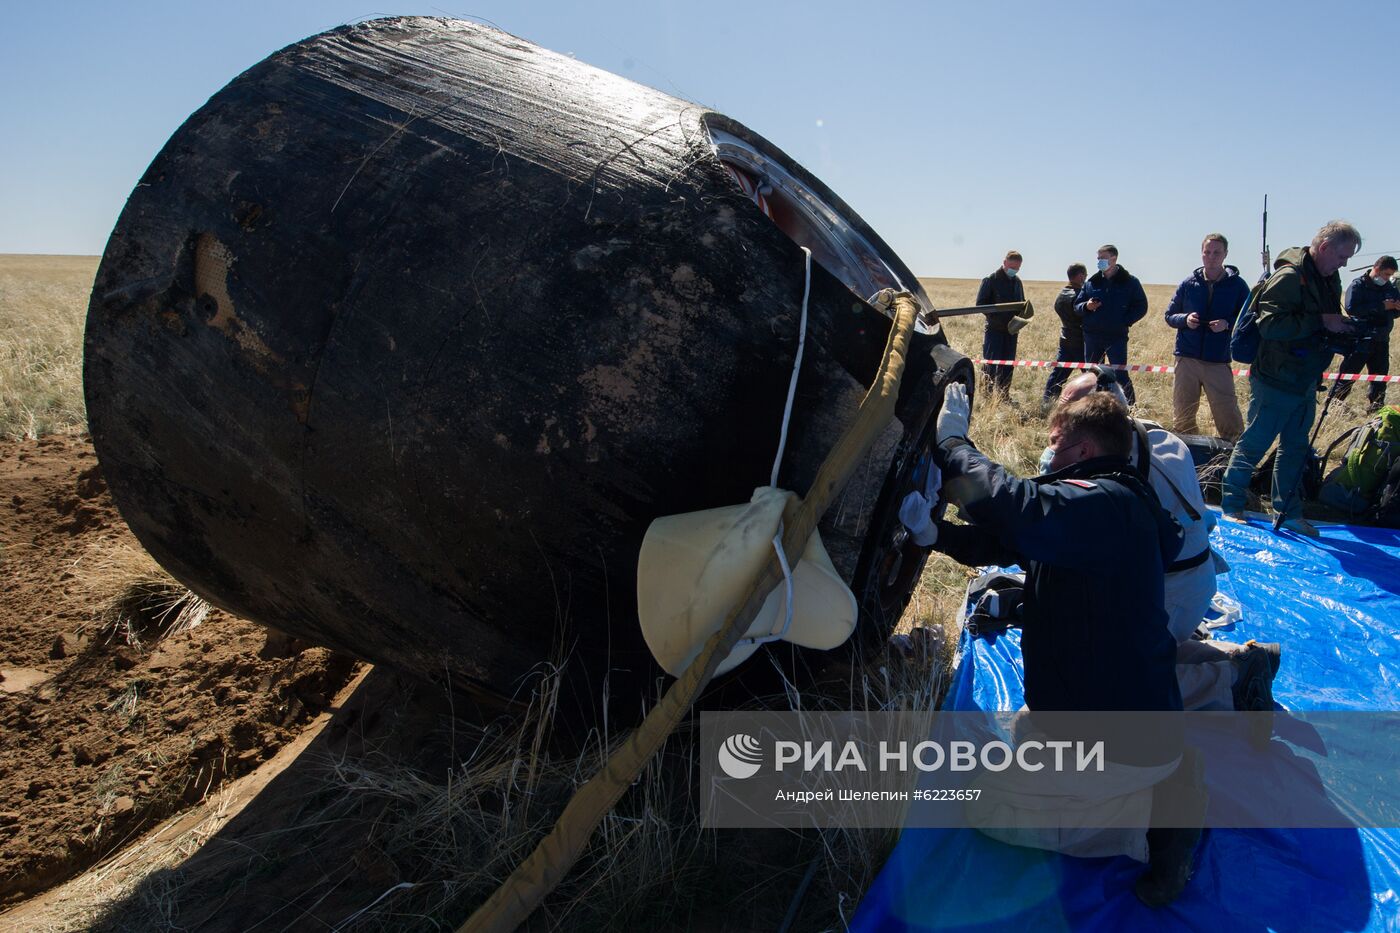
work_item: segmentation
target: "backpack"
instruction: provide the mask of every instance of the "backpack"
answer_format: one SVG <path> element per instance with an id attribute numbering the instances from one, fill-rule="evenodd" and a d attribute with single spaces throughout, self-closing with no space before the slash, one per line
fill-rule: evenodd
<path id="1" fill-rule="evenodd" d="M 1277 260 L 1273 270 L 1262 273 L 1260 278 L 1252 288 L 1236 319 L 1230 338 L 1230 355 L 1234 361 L 1246 364 L 1253 364 L 1256 358 L 1261 338 L 1257 327 L 1257 299 L 1274 274 L 1281 269 L 1296 265 L 1283 260 Z"/>
<path id="2" fill-rule="evenodd" d="M 1377 525 L 1393 528 L 1400 528 L 1400 458 L 1396 458 L 1386 476 L 1378 488 L 1374 506 L 1368 518 Z"/>
<path id="3" fill-rule="evenodd" d="M 1400 408 L 1388 405 L 1377 417 L 1366 423 L 1347 430 L 1330 444 L 1324 456 L 1324 463 L 1342 443 L 1349 441 L 1337 468 L 1328 475 L 1320 498 L 1326 503 L 1355 517 L 1371 517 L 1368 513 L 1381 511 L 1381 499 L 1386 498 L 1386 512 L 1400 507 L 1400 502 L 1390 504 L 1397 498 L 1396 491 L 1388 489 L 1400 476 Z"/>
<path id="4" fill-rule="evenodd" d="M 1257 299 L 1271 275 L 1265 272 L 1251 290 L 1235 321 L 1230 338 L 1229 346 L 1231 358 L 1238 363 L 1252 364 L 1256 357 L 1260 340 L 1256 315 Z"/>
<path id="5" fill-rule="evenodd" d="M 1177 435 L 1186 445 L 1191 454 L 1204 500 L 1211 504 L 1219 504 L 1221 500 L 1221 482 L 1234 446 L 1231 442 L 1217 437 L 1201 435 Z"/>
<path id="6" fill-rule="evenodd" d="M 1355 434 L 1342 461 L 1337 478 L 1339 482 L 1370 500 L 1389 471 L 1391 465 L 1400 454 L 1400 408 L 1386 406 L 1379 416 L 1363 425 Z"/>

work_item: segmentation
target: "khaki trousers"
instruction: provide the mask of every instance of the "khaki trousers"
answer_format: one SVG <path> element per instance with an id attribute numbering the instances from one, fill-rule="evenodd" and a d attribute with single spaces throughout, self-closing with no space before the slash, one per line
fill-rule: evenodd
<path id="1" fill-rule="evenodd" d="M 1110 761 L 1090 784 L 1082 775 L 1046 769 L 1032 774 L 1016 771 L 979 773 L 970 785 L 980 791 L 978 802 L 965 805 L 965 815 L 972 826 L 989 837 L 1008 844 L 1089 858 L 1125 855 L 1144 864 L 1149 858 L 1146 829 L 1150 825 L 1154 787 L 1175 772 L 1180 760 L 1159 766 L 1132 766 Z"/>
<path id="2" fill-rule="evenodd" d="M 1164 592 L 1169 631 L 1177 642 L 1176 674 L 1185 710 L 1233 710 L 1233 669 L 1230 656 L 1245 649 L 1243 645 L 1217 639 L 1198 641 L 1191 636 L 1204 617 L 1216 590 L 1216 567 L 1213 559 L 1194 568 L 1167 574 Z"/>
<path id="3" fill-rule="evenodd" d="M 1175 380 L 1173 393 L 1174 429 L 1179 434 L 1197 434 L 1197 416 L 1202 388 L 1204 389 L 1219 436 L 1232 442 L 1243 432 L 1244 423 L 1235 393 L 1234 380 L 1229 363 L 1215 363 L 1178 355 L 1175 361 Z"/>

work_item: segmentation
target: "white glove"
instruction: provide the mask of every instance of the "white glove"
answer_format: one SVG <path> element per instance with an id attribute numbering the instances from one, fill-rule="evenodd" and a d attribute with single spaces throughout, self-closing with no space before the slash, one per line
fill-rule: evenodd
<path id="1" fill-rule="evenodd" d="M 950 438 L 961 437 L 965 439 L 968 435 L 970 416 L 970 409 L 965 387 L 960 383 L 955 382 L 947 387 L 942 407 L 937 418 L 936 431 L 936 443 L 940 444 Z"/>
<path id="2" fill-rule="evenodd" d="M 931 462 L 927 465 L 929 470 L 923 492 L 915 490 L 906 495 L 899 510 L 900 521 L 909 532 L 917 545 L 924 547 L 931 546 L 937 539 L 937 526 L 932 522 L 931 514 L 938 501 L 938 497 L 941 486 L 941 472 L 937 466 Z"/>
<path id="3" fill-rule="evenodd" d="M 915 543 L 922 547 L 930 546 L 936 541 L 937 529 L 931 518 L 933 503 L 918 491 L 910 491 L 902 501 L 899 512 L 899 520 L 909 532 Z"/>

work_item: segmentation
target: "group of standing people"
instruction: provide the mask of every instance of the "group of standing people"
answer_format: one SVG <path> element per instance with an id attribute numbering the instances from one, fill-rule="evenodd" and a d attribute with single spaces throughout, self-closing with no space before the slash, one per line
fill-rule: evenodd
<path id="1" fill-rule="evenodd" d="M 1224 512 L 1233 518 L 1243 510 L 1244 486 L 1276 437 L 1280 442 L 1274 474 L 1273 505 L 1293 531 L 1311 535 L 1316 531 L 1301 516 L 1301 501 L 1295 492 L 1306 455 L 1318 388 L 1335 352 L 1325 332 L 1346 333 L 1360 325 L 1370 337 L 1342 359 L 1341 373 L 1389 374 L 1389 335 L 1400 310 L 1396 258 L 1383 255 L 1346 288 L 1344 303 L 1339 271 L 1361 247 L 1361 237 L 1352 225 L 1337 220 L 1324 226 L 1309 245 L 1282 252 L 1255 299 L 1260 348 L 1249 375 L 1251 394 L 1247 420 L 1236 399 L 1230 337 L 1252 290 L 1236 266 L 1226 264 L 1229 242 L 1221 233 L 1209 233 L 1201 243 L 1201 266 L 1179 284 L 1164 313 L 1165 323 L 1176 330 L 1172 427 L 1177 434 L 1196 434 L 1201 395 L 1206 396 L 1219 436 L 1236 444 L 1224 480 Z M 1148 301 L 1140 281 L 1119 264 L 1119 249 L 1107 243 L 1097 251 L 1097 271 L 1092 275 L 1080 262 L 1070 265 L 1054 307 L 1061 324 L 1057 362 L 1127 364 L 1129 329 L 1148 314 Z M 981 281 L 977 304 L 1025 300 L 1019 273 L 1023 256 L 1011 251 L 999 269 Z M 1015 360 L 1017 335 L 1008 331 L 1009 313 L 988 314 L 982 356 L 989 360 Z M 988 363 L 982 369 L 990 388 L 1007 395 L 1013 366 Z M 1056 403 L 1070 370 L 1058 367 L 1051 372 L 1042 396 L 1045 411 Z M 1385 404 L 1385 382 L 1371 382 L 1367 396 L 1372 410 Z M 1135 404 L 1135 389 L 1126 370 L 1118 369 L 1117 379 L 1128 404 Z M 1352 387 L 1346 382 L 1336 392 L 1344 398 Z"/>
<path id="2" fill-rule="evenodd" d="M 1055 309 L 1063 324 L 1057 361 L 1126 364 L 1129 328 L 1147 315 L 1148 301 L 1140 281 L 1118 262 L 1119 252 L 1113 244 L 1106 244 L 1097 251 L 1097 270 L 1091 277 L 1083 264 L 1072 264 L 1067 271 L 1069 282 L 1056 299 Z M 1020 253 L 1009 252 L 1000 269 L 982 280 L 976 304 L 987 304 L 1024 300 L 1023 286 L 1017 277 L 1022 261 Z M 983 359 L 1015 360 L 1017 334 L 1007 332 L 1011 313 L 988 314 L 983 349 Z M 1013 366 L 997 364 L 984 364 L 984 375 L 992 387 L 1003 395 L 1008 393 Z M 1043 397 L 1052 404 L 1069 371 L 1057 368 L 1052 374 Z M 1136 401 L 1132 383 L 1126 371 L 1119 371 L 1120 382 L 1130 403 Z"/>
<path id="3" fill-rule="evenodd" d="M 1219 436 L 1233 442 L 1246 427 L 1235 393 L 1230 351 L 1231 332 L 1252 288 L 1236 266 L 1226 264 L 1230 244 L 1222 233 L 1209 233 L 1201 243 L 1202 265 L 1179 284 L 1164 313 L 1165 323 L 1178 331 L 1174 353 L 1176 376 L 1173 390 L 1174 430 L 1181 434 L 1195 434 L 1201 397 L 1204 392 Z M 1118 263 L 1118 249 L 1110 243 L 1098 249 L 1096 272 L 1091 277 L 1084 263 L 1072 263 L 1053 306 L 1061 324 L 1056 362 L 1126 364 L 1130 328 L 1147 315 L 1148 303 L 1141 282 Z M 1364 321 L 1377 336 L 1366 348 L 1345 358 L 1338 371 L 1345 373 L 1389 374 L 1389 333 L 1400 308 L 1396 258 L 1383 255 L 1346 288 L 1344 306 L 1349 317 Z M 975 303 L 980 305 L 1024 301 L 1024 290 L 1018 274 L 1024 258 L 1018 251 L 1010 251 L 999 268 L 982 280 Z M 1008 329 L 1013 311 L 987 314 L 982 353 L 984 360 L 1015 360 L 1018 335 Z M 1008 394 L 1013 366 L 989 363 L 982 367 L 987 384 L 1002 395 Z M 1071 370 L 1058 367 L 1051 372 L 1042 396 L 1047 411 L 1056 400 Z M 1385 383 L 1372 382 L 1367 392 L 1372 409 L 1384 405 Z M 1136 402 L 1130 375 L 1119 370 L 1120 383 L 1130 403 Z M 1344 399 L 1351 389 L 1349 382 L 1338 390 Z M 1281 254 L 1278 267 L 1287 260 Z"/>
<path id="4" fill-rule="evenodd" d="M 1195 433 L 1201 394 L 1206 394 L 1220 436 L 1233 441 L 1243 430 L 1243 420 L 1235 397 L 1229 347 L 1232 327 L 1251 290 L 1235 266 L 1225 265 L 1229 241 L 1220 233 L 1210 233 L 1201 243 L 1202 266 L 1179 285 L 1164 314 L 1167 325 L 1177 329 L 1173 428 L 1179 433 Z M 1110 243 L 1097 250 L 1098 271 L 1091 277 L 1083 264 L 1073 263 L 1066 271 L 1067 281 L 1053 305 L 1062 325 L 1056 362 L 1077 362 L 1127 364 L 1129 329 L 1148 314 L 1148 302 L 1141 282 L 1118 263 L 1118 249 Z M 1052 372 L 1043 391 L 1043 406 L 1047 411 L 1055 402 L 1070 370 L 1056 367 Z M 1118 370 L 1119 383 L 1130 405 L 1136 400 L 1131 378 L 1125 370 Z"/>

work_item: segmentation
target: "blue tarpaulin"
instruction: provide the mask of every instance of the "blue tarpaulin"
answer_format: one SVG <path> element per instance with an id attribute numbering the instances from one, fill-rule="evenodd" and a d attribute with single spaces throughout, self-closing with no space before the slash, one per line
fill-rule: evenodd
<path id="1" fill-rule="evenodd" d="M 1400 930 L 1400 829 L 1294 830 L 1206 830 L 1195 876 L 1182 896 L 1169 907 L 1151 911 L 1136 900 L 1131 885 L 1144 866 L 1126 858 L 1081 859 L 1000 844 L 972 830 L 907 829 L 860 906 L 850 928 L 862 931 L 1103 931 L 1134 930 L 1365 931 Z M 1400 710 L 1400 530 L 1322 525 L 1318 541 L 1273 532 L 1262 519 L 1245 526 L 1222 521 L 1214 545 L 1232 566 L 1219 588 L 1240 602 L 1244 614 L 1231 630 L 1216 633 L 1232 641 L 1277 641 L 1283 645 L 1282 666 L 1273 686 L 1277 704 L 1289 710 Z M 1016 710 L 1023 702 L 1019 632 L 1012 630 L 993 639 L 963 637 L 961 658 L 945 710 Z M 1211 798 L 1250 796 L 1249 786 L 1219 787 L 1207 778 Z"/>

